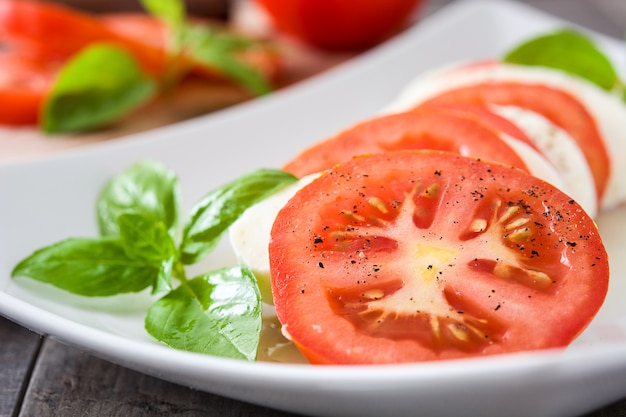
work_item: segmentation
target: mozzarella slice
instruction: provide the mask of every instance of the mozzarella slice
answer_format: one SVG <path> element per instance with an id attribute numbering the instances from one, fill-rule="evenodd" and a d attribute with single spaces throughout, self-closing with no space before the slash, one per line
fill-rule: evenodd
<path id="1" fill-rule="evenodd" d="M 545 181 L 558 188 L 570 196 L 579 203 L 591 217 L 597 216 L 597 202 L 594 189 L 592 196 L 585 193 L 581 193 L 576 184 L 572 183 L 567 183 L 557 168 L 543 155 L 527 144 L 510 136 L 505 134 L 501 134 L 502 139 L 517 153 L 527 166 L 529 173 Z"/>
<path id="2" fill-rule="evenodd" d="M 541 84 L 559 88 L 577 97 L 595 119 L 609 155 L 612 159 L 611 173 L 601 206 L 606 209 L 614 207 L 626 201 L 626 181 L 622 181 L 626 176 L 626 165 L 618 159 L 626 154 L 626 107 L 618 97 L 608 93 L 595 85 L 583 79 L 569 75 L 561 71 L 544 68 L 499 63 L 494 65 L 452 66 L 415 78 L 395 100 L 383 109 L 382 113 L 390 113 L 408 110 L 426 100 L 451 89 L 480 83 L 502 81 Z"/>
<path id="3" fill-rule="evenodd" d="M 514 106 L 492 106 L 493 111 L 516 124 L 529 137 L 555 169 L 555 173 L 560 176 L 562 186 L 552 183 L 576 200 L 592 218 L 597 215 L 597 195 L 593 176 L 582 152 L 572 137 L 560 128 L 541 115 L 525 109 Z M 531 172 L 542 179 L 549 180 L 531 169 Z"/>
<path id="4" fill-rule="evenodd" d="M 303 178 L 279 191 L 266 199 L 248 208 L 229 229 L 229 237 L 231 245 L 239 261 L 251 269 L 257 280 L 263 302 L 272 305 L 273 301 L 271 286 L 268 246 L 270 239 L 273 223 L 278 213 L 298 190 L 313 181 L 320 174 L 313 174 Z"/>

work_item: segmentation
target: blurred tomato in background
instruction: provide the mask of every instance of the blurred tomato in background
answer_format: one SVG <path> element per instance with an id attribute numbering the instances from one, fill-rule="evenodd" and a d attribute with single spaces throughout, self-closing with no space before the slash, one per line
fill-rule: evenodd
<path id="1" fill-rule="evenodd" d="M 372 46 L 383 40 L 405 25 L 410 18 L 419 12 L 425 0 L 255 0 L 268 15 L 271 21 L 277 29 L 310 45 L 321 49 L 337 51 L 344 51 L 364 49 Z"/>

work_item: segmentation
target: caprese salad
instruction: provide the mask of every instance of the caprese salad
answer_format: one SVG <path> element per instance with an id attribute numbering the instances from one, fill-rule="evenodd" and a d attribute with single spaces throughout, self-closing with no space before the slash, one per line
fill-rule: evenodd
<path id="1" fill-rule="evenodd" d="M 565 347 L 585 329 L 602 305 L 610 282 L 608 256 L 593 219 L 600 210 L 609 210 L 626 200 L 622 168 L 615 158 L 625 154 L 626 124 L 622 85 L 613 72 L 598 70 L 588 77 L 574 65 L 567 72 L 548 59 L 541 68 L 520 61 L 530 47 L 534 61 L 537 51 L 576 39 L 579 52 L 593 62 L 599 51 L 582 35 L 564 31 L 537 38 L 513 50 L 506 62 L 463 63 L 417 78 L 397 99 L 378 114 L 304 150 L 278 170 L 258 170 L 208 193 L 192 210 L 178 235 L 178 189 L 174 174 L 157 163 L 143 163 L 132 167 L 109 182 L 98 199 L 99 239 L 69 239 L 39 250 L 15 266 L 13 276 L 27 276 L 82 295 L 110 295 L 152 288 L 153 294 L 163 294 L 146 313 L 145 329 L 158 340 L 179 349 L 251 360 L 257 356 L 262 310 L 275 311 L 284 336 L 313 364 L 376 364 L 465 358 L 521 351 Z M 225 232 L 241 264 L 188 279 L 185 268 L 210 253 Z"/>
<path id="2" fill-rule="evenodd" d="M 241 260 L 252 268 L 268 301 L 274 303 L 285 334 L 312 363 L 377 363 L 427 360 L 567 345 L 586 326 L 604 300 L 609 276 L 607 257 L 593 221 L 599 210 L 612 208 L 626 201 L 623 167 L 614 159 L 626 153 L 626 107 L 619 97 L 580 76 L 552 68 L 493 61 L 451 66 L 417 78 L 380 115 L 355 125 L 303 151 L 282 168 L 304 179 L 245 212 L 230 230 L 231 241 Z M 569 296 L 564 286 L 586 284 L 590 285 Z M 547 36 L 547 42 L 559 42 L 559 36 L 572 37 L 570 31 Z M 553 318 L 547 311 L 555 306 L 568 306 Z M 574 259 L 588 256 L 585 267 L 574 267 Z M 562 333 L 564 323 L 577 325 Z"/>

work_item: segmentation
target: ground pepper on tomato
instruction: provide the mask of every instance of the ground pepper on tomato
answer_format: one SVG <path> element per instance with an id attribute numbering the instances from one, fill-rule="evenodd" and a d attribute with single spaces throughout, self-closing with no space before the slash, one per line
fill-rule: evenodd
<path id="1" fill-rule="evenodd" d="M 513 167 L 436 151 L 397 151 L 358 157 L 331 170 L 299 191 L 280 212 L 273 226 L 270 248 L 270 266 L 276 314 L 295 344 L 312 363 L 329 364 L 389 363 L 460 358 L 566 346 L 586 327 L 603 302 L 608 286 L 608 259 L 593 220 L 572 199 L 554 187 Z"/>

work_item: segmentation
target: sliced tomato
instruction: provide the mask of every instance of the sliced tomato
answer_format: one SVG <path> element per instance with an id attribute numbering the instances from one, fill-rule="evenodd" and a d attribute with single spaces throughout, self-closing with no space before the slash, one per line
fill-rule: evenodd
<path id="1" fill-rule="evenodd" d="M 505 134 L 515 139 L 524 143 L 539 152 L 540 150 L 532 139 L 521 129 L 515 123 L 496 113 L 486 106 L 480 105 L 457 103 L 452 104 L 436 105 L 432 107 L 439 107 L 448 111 L 457 112 L 463 116 L 476 119 L 480 123 L 488 127 L 497 132 Z M 421 110 L 427 106 L 418 106 L 415 110 Z"/>
<path id="2" fill-rule="evenodd" d="M 41 104 L 45 96 L 49 90 L 63 61 L 53 56 L 45 55 L 24 45 L 14 48 L 5 45 L 0 54 L 0 124 L 17 125 L 31 125 L 36 124 Z"/>
<path id="3" fill-rule="evenodd" d="M 160 54 L 165 62 L 167 58 L 167 49 L 168 30 L 161 20 L 142 13 L 124 12 L 126 13 L 110 13 L 102 15 L 100 19 L 109 29 L 121 36 L 135 39 L 143 43 L 145 47 L 151 49 Z M 259 43 L 256 47 L 242 49 L 236 55 L 237 59 L 253 68 L 257 69 L 266 79 L 271 80 L 275 79 L 281 71 L 281 63 L 277 51 L 266 45 Z M 196 74 L 210 78 L 224 80 L 225 76 L 216 68 L 205 63 L 199 61 L 188 55 L 184 55 L 179 62 L 183 71 L 190 69 Z M 221 26 L 216 22 L 210 22 L 206 20 L 197 20 L 197 24 L 204 24 L 216 27 Z"/>
<path id="4" fill-rule="evenodd" d="M 162 53 L 157 53 L 153 50 L 145 47 L 142 41 L 134 38 L 122 36 L 113 32 L 94 16 L 63 6 L 50 3 L 27 0 L 2 0 L 0 4 L 0 36 L 3 40 L 17 43 L 26 41 L 38 45 L 47 52 L 56 54 L 67 58 L 88 45 L 97 42 L 113 42 L 129 50 L 139 61 L 147 72 L 153 75 L 160 75 L 163 70 L 163 60 Z"/>
<path id="5" fill-rule="evenodd" d="M 298 192 L 279 213 L 273 226 L 269 248 L 272 288 L 277 316 L 294 343 L 313 364 L 374 364 L 460 358 L 566 346 L 586 327 L 605 299 L 609 271 L 607 255 L 593 220 L 571 199 L 556 188 L 520 170 L 507 166 L 438 151 L 398 151 L 358 157 L 327 172 Z"/>
<path id="6" fill-rule="evenodd" d="M 439 108 L 425 108 L 408 112 L 376 117 L 360 123 L 344 131 L 305 150 L 294 159 L 284 165 L 283 169 L 300 177 L 330 168 L 334 165 L 347 161 L 356 155 L 405 149 L 431 149 L 455 152 L 468 156 L 473 156 L 506 163 L 527 170 L 525 163 L 518 155 L 502 138 L 492 123 L 487 123 L 485 119 L 468 112 L 441 107 Z"/>
<path id="7" fill-rule="evenodd" d="M 498 82 L 483 83 L 470 86 L 456 88 L 442 93 L 426 101 L 421 105 L 469 104 L 482 105 L 506 105 L 517 106 L 540 114 L 565 131 L 576 141 L 584 155 L 593 174 L 599 202 L 604 193 L 610 173 L 611 162 L 594 118 L 580 101 L 571 94 L 563 90 L 545 85 L 502 81 Z"/>

